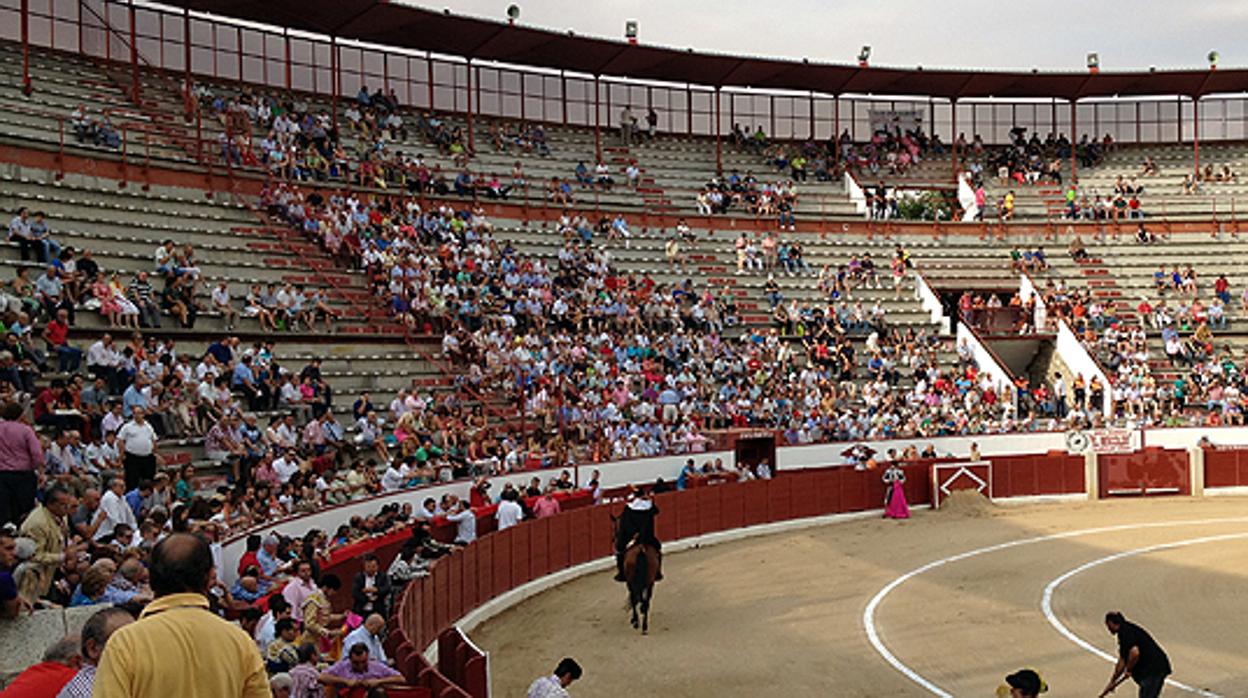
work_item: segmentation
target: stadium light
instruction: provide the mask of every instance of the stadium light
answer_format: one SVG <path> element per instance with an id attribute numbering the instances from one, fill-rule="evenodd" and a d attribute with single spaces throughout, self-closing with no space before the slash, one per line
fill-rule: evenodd
<path id="1" fill-rule="evenodd" d="M 868 64 L 871 53 L 871 45 L 864 45 L 858 55 L 859 67 L 868 67 Z"/>
<path id="2" fill-rule="evenodd" d="M 520 17 L 521 12 L 520 7 L 516 4 L 510 4 L 506 11 L 509 23 L 513 25 Z"/>
<path id="3" fill-rule="evenodd" d="M 629 44 L 636 45 L 638 41 L 638 22 L 635 20 L 627 20 L 625 24 L 625 36 Z"/>
<path id="4" fill-rule="evenodd" d="M 1087 54 L 1087 67 L 1090 73 L 1099 73 L 1099 53 L 1091 52 Z"/>
<path id="5" fill-rule="evenodd" d="M 1210 65 L 1210 70 L 1216 70 L 1220 55 L 1218 51 L 1214 50 L 1215 51 L 1210 51 L 1207 57 Z"/>

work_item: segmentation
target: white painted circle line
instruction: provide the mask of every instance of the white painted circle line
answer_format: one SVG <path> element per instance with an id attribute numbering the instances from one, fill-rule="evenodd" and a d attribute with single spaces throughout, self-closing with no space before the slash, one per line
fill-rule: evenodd
<path id="1" fill-rule="evenodd" d="M 951 563 L 994 552 L 1032 544 L 1098 534 L 1132 530 L 1169 527 L 1239 523 L 1248 522 L 1248 517 L 1126 524 L 1071 531 L 1006 542 L 967 551 L 930 562 L 898 577 L 882 588 L 868 603 L 864 610 L 862 622 L 870 644 L 884 660 L 909 679 L 934 695 L 944 698 L 953 698 L 953 694 L 940 687 L 909 667 L 890 651 L 880 637 L 876 626 L 875 615 L 880 604 L 895 589 L 916 576 Z"/>
<path id="2" fill-rule="evenodd" d="M 1071 578 L 1088 570 L 1107 563 L 1148 553 L 1195 545 L 1247 538 L 1248 533 L 1237 533 L 1203 537 L 1143 547 L 1117 553 L 1093 560 L 1068 571 L 1051 581 L 1044 590 L 1040 607 L 1047 621 L 1064 637 L 1083 649 L 1111 663 L 1118 661 L 1116 657 L 1094 646 L 1077 635 L 1058 619 L 1052 608 L 1052 598 L 1057 588 Z M 1166 683 L 1179 689 L 1207 698 L 1222 698 L 1219 694 L 1186 684 L 1173 679 L 1167 679 Z"/>

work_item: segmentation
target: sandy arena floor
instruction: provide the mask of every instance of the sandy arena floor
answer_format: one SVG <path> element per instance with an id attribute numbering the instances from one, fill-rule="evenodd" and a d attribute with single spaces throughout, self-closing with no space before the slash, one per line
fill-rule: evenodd
<path id="1" fill-rule="evenodd" d="M 471 637 L 490 653 L 495 696 L 522 697 L 530 681 L 568 654 L 585 666 L 586 676 L 571 688 L 575 697 L 662 696 L 991 696 L 1006 673 L 1026 665 L 1039 669 L 1051 686 L 1048 696 L 1097 696 L 1113 666 L 1059 631 L 1057 625 L 1100 651 L 1114 653 L 1116 646 L 1101 622 L 1105 610 L 1116 609 L 1147 628 L 1169 653 L 1176 672 L 1165 696 L 1248 696 L 1248 634 L 1242 630 L 1248 609 L 1248 502 L 1236 499 L 1171 499 L 992 507 L 992 511 L 918 512 L 910 521 L 861 520 L 670 554 L 665 561 L 666 578 L 656 589 L 649 636 L 641 636 L 628 625 L 624 589 L 603 572 L 578 579 L 522 603 L 477 628 Z M 1070 535 L 1000 548 L 941 564 L 899 583 L 879 601 L 873 619 L 881 645 L 929 689 L 888 663 L 869 640 L 863 614 L 872 598 L 901 576 L 943 558 L 991 546 L 1061 534 Z M 1051 588 L 1052 624 L 1042 610 L 1046 588 L 1068 572 L 1110 556 L 1140 550 L 1080 570 Z M 1117 696 L 1135 696 L 1133 683 L 1118 689 Z"/>

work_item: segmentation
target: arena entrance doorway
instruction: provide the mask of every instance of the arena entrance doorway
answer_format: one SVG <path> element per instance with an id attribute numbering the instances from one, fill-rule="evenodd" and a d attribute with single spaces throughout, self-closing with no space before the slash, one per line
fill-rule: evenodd
<path id="1" fill-rule="evenodd" d="M 749 430 L 735 434 L 735 443 L 734 448 L 736 461 L 739 465 L 743 464 L 752 470 L 761 462 L 765 460 L 770 464 L 774 473 L 776 465 L 776 444 L 774 432 L 763 430 Z"/>

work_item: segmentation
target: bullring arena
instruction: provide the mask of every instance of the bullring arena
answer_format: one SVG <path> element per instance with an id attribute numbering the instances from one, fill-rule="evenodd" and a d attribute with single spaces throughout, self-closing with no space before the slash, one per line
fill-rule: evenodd
<path id="1" fill-rule="evenodd" d="M 1121 678 L 1160 681 L 1166 663 L 1131 620 L 1152 634 L 1174 666 L 1161 695 L 1244 698 L 1248 688 L 1248 257 L 1248 68 L 1236 67 L 1242 9 L 1205 0 L 1177 12 L 1160 0 L 1091 4 L 1078 13 L 1018 11 L 1010 42 L 953 42 L 973 25 L 961 3 L 884 3 L 825 8 L 828 3 L 719 1 L 713 22 L 693 3 L 633 2 L 622 39 L 593 36 L 577 11 L 600 17 L 620 3 L 500 3 L 489 18 L 402 0 L 0 0 L 0 396 L 0 694 L 2 698 L 528 698 L 762 696 L 1097 696 L 1107 687 L 1123 640 L 1145 658 Z M 1072 42 L 1100 42 L 1107 25 L 1134 53 L 1071 52 Z M 776 36 L 782 57 L 752 56 Z M 651 27 L 680 46 L 649 43 Z"/>
<path id="2" fill-rule="evenodd" d="M 1239 696 L 1248 663 L 1248 644 L 1227 620 L 1244 614 L 1244 565 L 1248 552 L 1248 521 L 1242 501 L 1217 500 L 973 506 L 961 511 L 922 512 L 902 523 L 872 517 L 684 551 L 666 560 L 668 581 L 658 583 L 651 634 L 642 638 L 625 623 L 618 586 L 607 574 L 593 574 L 540 594 L 473 630 L 473 639 L 491 653 L 495 690 L 518 696 L 528 684 L 526 670 L 536 658 L 561 655 L 569 647 L 593 670 L 578 688 L 585 695 L 762 696 L 803 695 L 901 696 L 912 695 L 990 696 L 1006 675 L 1023 665 L 1040 669 L 1054 695 L 1097 695 L 1112 666 L 1080 643 L 1114 654 L 1115 646 L 1099 620 L 1107 609 L 1120 609 L 1161 638 L 1177 669 L 1174 678 L 1192 689 L 1169 688 L 1174 695 Z"/>

